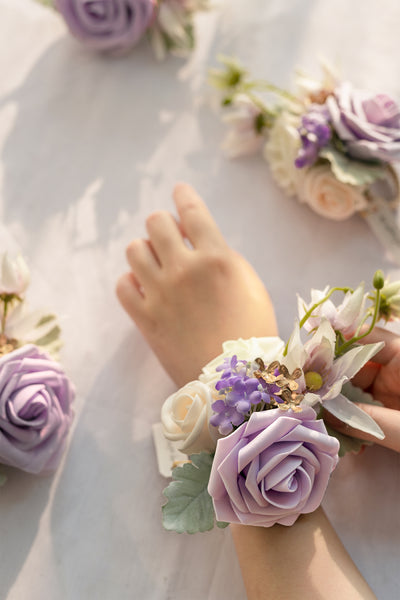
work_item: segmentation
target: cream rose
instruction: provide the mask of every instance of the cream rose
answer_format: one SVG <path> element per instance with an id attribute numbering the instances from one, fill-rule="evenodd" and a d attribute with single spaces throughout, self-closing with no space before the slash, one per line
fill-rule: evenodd
<path id="1" fill-rule="evenodd" d="M 214 400 L 211 389 L 208 385 L 199 381 L 192 381 L 167 398 L 162 407 L 161 414 L 161 420 L 165 436 L 169 441 L 182 442 L 178 449 L 185 454 L 189 455 L 205 451 L 211 452 L 215 450 L 218 434 L 217 429 L 208 424 L 212 413 L 211 405 Z"/>
<path id="2" fill-rule="evenodd" d="M 220 377 L 221 373 L 216 371 L 217 367 L 224 363 L 224 359 L 236 355 L 239 360 L 253 361 L 256 358 L 260 357 L 267 363 L 280 359 L 284 349 L 285 343 L 278 337 L 264 337 L 256 338 L 254 337 L 246 340 L 242 339 L 225 341 L 223 344 L 223 352 L 203 367 L 202 372 L 199 377 L 200 381 L 212 387 Z"/>
<path id="3" fill-rule="evenodd" d="M 359 187 L 343 183 L 336 178 L 328 165 L 324 164 L 309 168 L 304 172 L 304 176 L 299 186 L 298 193 L 300 200 L 308 204 L 313 211 L 324 217 L 336 220 L 344 220 L 350 217 L 357 211 L 361 210 L 367 206 L 367 200 Z"/>

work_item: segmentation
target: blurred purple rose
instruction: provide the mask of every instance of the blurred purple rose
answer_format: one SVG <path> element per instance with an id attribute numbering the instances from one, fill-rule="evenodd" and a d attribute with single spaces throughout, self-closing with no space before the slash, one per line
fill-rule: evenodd
<path id="1" fill-rule="evenodd" d="M 388 161 L 400 159 L 400 108 L 393 99 L 384 94 L 371 95 L 353 88 L 349 82 L 344 82 L 335 90 L 335 94 L 328 97 L 327 102 L 333 128 L 341 140 L 345 143 L 347 152 L 353 157 L 368 160 L 378 159 Z"/>
<path id="2" fill-rule="evenodd" d="M 71 406 L 74 396 L 74 388 L 58 363 L 52 360 L 49 356 L 34 345 L 26 345 L 0 358 L 0 463 L 10 465 L 32 473 L 50 472 L 56 469 L 61 458 L 66 443 L 66 439 L 73 416 Z"/>
<path id="3" fill-rule="evenodd" d="M 75 37 L 86 45 L 97 50 L 126 51 L 135 45 L 143 35 L 153 20 L 155 9 L 155 0 L 55 0 L 55 5 L 57 9 L 63 16 L 70 31 Z"/>
<path id="4" fill-rule="evenodd" d="M 312 512 L 320 505 L 332 471 L 337 464 L 339 444 L 336 438 L 328 435 L 322 420 L 316 420 L 316 414 L 312 408 L 304 407 L 301 412 L 283 411 L 276 409 L 252 413 L 248 422 L 242 424 L 235 432 L 224 438 L 218 440 L 209 482 L 208 490 L 213 499 L 217 520 L 228 522 L 269 527 L 275 524 L 292 525 L 300 514 Z"/>

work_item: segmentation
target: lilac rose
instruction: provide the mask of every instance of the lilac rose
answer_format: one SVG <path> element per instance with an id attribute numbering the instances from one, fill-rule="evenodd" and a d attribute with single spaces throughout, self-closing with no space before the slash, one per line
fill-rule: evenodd
<path id="1" fill-rule="evenodd" d="M 10 465 L 31 473 L 51 472 L 57 468 L 66 444 L 67 435 L 73 416 L 71 405 L 74 398 L 74 388 L 59 364 L 34 345 L 26 345 L 0 357 L 0 463 Z"/>
<path id="2" fill-rule="evenodd" d="M 390 96 L 383 94 L 372 95 L 353 88 L 349 82 L 344 82 L 336 89 L 334 95 L 327 97 L 327 105 L 330 115 L 332 125 L 338 136 L 345 144 L 346 150 L 351 157 L 367 160 L 377 159 L 387 161 L 400 159 L 400 107 Z"/>
<path id="3" fill-rule="evenodd" d="M 301 412 L 283 411 L 278 408 L 252 414 L 248 422 L 244 423 L 233 433 L 218 441 L 209 481 L 208 490 L 212 497 L 217 520 L 226 522 L 269 527 L 275 524 L 292 525 L 300 514 L 312 512 L 320 505 L 332 471 L 337 464 L 339 444 L 336 438 L 328 435 L 323 420 L 316 420 L 316 413 L 309 407 L 304 407 Z"/>
<path id="4" fill-rule="evenodd" d="M 97 50 L 109 50 L 121 52 L 128 50 L 138 42 L 148 28 L 154 18 L 155 10 L 155 0 L 55 0 L 55 6 L 62 15 L 70 31 L 75 37 L 86 45 Z"/>

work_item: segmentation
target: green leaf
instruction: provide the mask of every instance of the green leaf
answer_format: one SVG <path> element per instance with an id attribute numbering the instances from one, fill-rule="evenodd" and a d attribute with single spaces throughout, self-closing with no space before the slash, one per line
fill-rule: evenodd
<path id="1" fill-rule="evenodd" d="M 216 521 L 216 523 L 217 527 L 223 529 L 225 528 L 230 524 L 227 522 Z"/>
<path id="2" fill-rule="evenodd" d="M 37 339 L 32 342 L 36 345 L 41 347 L 46 348 L 53 345 L 55 341 L 59 340 L 60 335 L 61 331 L 58 325 L 54 325 L 51 330 L 44 335 Z"/>
<path id="3" fill-rule="evenodd" d="M 48 323 L 56 319 L 56 316 L 53 314 L 45 314 L 47 315 L 43 315 L 39 320 L 36 325 L 36 327 L 39 327 Z"/>
<path id="4" fill-rule="evenodd" d="M 211 498 L 207 489 L 213 458 L 211 454 L 204 452 L 190 456 L 191 462 L 173 469 L 172 474 L 173 480 L 164 491 L 164 495 L 169 499 L 162 509 L 163 513 L 163 524 L 165 529 L 175 531 L 179 533 L 194 533 L 207 531 L 213 529 L 215 516 Z"/>
<path id="5" fill-rule="evenodd" d="M 58 352 L 62 345 L 61 338 L 61 330 L 57 321 L 57 317 L 53 314 L 46 314 L 41 316 L 41 317 L 30 334 L 29 339 L 29 343 L 32 343 L 42 348 L 50 354 L 56 361 L 58 358 Z"/>
<path id="6" fill-rule="evenodd" d="M 319 156 L 329 161 L 332 171 L 338 180 L 346 184 L 357 186 L 369 185 L 379 179 L 384 179 L 386 176 L 386 168 L 378 164 L 351 159 L 341 152 L 330 146 L 320 150 Z"/>

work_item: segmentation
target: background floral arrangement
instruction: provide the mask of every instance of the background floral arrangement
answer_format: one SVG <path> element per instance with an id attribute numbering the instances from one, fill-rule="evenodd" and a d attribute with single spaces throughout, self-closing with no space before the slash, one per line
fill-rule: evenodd
<path id="1" fill-rule="evenodd" d="M 72 35 L 86 46 L 101 51 L 110 51 L 116 53 L 125 53 L 132 49 L 146 34 L 158 59 L 163 59 L 168 52 L 180 55 L 185 55 L 193 49 L 195 44 L 193 21 L 194 13 L 210 8 L 208 0 L 95 0 L 39 0 L 40 2 L 56 9 L 64 19 Z"/>
<path id="2" fill-rule="evenodd" d="M 179 443 L 179 450 L 190 456 L 190 461 L 174 469 L 171 482 L 164 492 L 168 500 L 163 509 L 163 524 L 166 529 L 191 533 L 212 529 L 215 517 L 220 528 L 229 523 L 270 526 L 276 523 L 290 526 L 302 514 L 314 511 L 322 501 L 331 473 L 340 457 L 347 451 L 359 451 L 365 442 L 338 433 L 324 423 L 327 412 L 353 427 L 383 440 L 384 434 L 372 418 L 355 403 L 361 402 L 374 403 L 372 396 L 353 386 L 349 380 L 383 347 L 383 343 L 361 344 L 360 340 L 369 334 L 381 318 L 386 321 L 400 318 L 400 281 L 390 283 L 379 270 L 374 277 L 372 291 L 366 292 L 362 283 L 356 289 L 327 287 L 323 290 L 312 290 L 310 303 L 298 298 L 298 319 L 288 343 L 277 337 L 230 341 L 223 343 L 223 353 L 205 366 L 198 380 L 189 383 L 166 400 L 162 408 L 161 419 L 166 439 Z M 338 305 L 331 300 L 334 293 L 343 295 Z"/>
<path id="3" fill-rule="evenodd" d="M 31 473 L 49 473 L 57 468 L 66 444 L 67 436 L 73 417 L 71 406 L 75 396 L 74 387 L 55 358 L 60 346 L 60 330 L 55 315 L 49 314 L 42 310 L 30 311 L 24 297 L 30 278 L 28 268 L 20 255 L 12 261 L 5 252 L 0 257 L 0 435 L 0 463 L 18 468 Z M 4 483 L 5 478 L 3 474 L 0 483 Z"/>
<path id="4" fill-rule="evenodd" d="M 386 94 L 374 94 L 357 89 L 350 82 L 341 80 L 330 66 L 323 64 L 324 76 L 320 82 L 298 73 L 296 80 L 298 92 L 294 95 L 265 81 L 253 80 L 239 63 L 229 58 L 220 58 L 224 68 L 210 70 L 210 83 L 223 92 L 222 104 L 232 109 L 224 118 L 230 128 L 222 147 L 231 158 L 261 150 L 278 184 L 290 196 L 295 196 L 320 215 L 337 220 L 342 220 L 369 207 L 371 194 L 377 193 L 397 202 L 399 192 L 397 176 L 391 165 L 400 158 L 400 109 L 398 104 Z M 266 101 L 261 95 L 262 91 L 267 93 Z"/>

